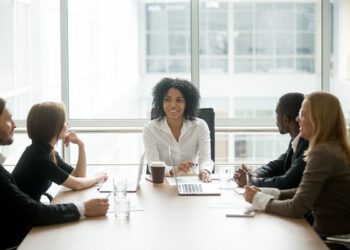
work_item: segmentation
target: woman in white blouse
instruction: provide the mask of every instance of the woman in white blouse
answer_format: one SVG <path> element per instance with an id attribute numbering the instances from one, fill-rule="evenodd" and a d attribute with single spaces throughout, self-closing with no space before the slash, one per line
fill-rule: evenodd
<path id="1" fill-rule="evenodd" d="M 145 151 L 148 165 L 154 161 L 163 161 L 167 164 L 166 171 L 166 175 L 172 175 L 173 165 L 177 175 L 185 175 L 193 173 L 194 166 L 199 165 L 199 178 L 204 181 L 210 181 L 210 173 L 212 172 L 214 164 L 211 159 L 210 138 L 210 131 L 205 121 L 196 117 L 199 104 L 200 95 L 196 87 L 188 81 L 179 79 L 164 78 L 153 88 L 153 120 L 147 123 L 143 131 L 143 135 Z"/>

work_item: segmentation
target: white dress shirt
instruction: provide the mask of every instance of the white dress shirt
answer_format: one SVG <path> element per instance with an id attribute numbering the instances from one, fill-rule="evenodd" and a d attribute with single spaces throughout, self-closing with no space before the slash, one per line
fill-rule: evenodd
<path id="1" fill-rule="evenodd" d="M 158 119 L 154 119 L 146 124 L 143 131 L 143 137 L 147 163 L 148 164 L 154 161 L 164 161 L 167 165 L 166 170 L 166 174 L 169 174 L 172 166 L 178 166 L 182 163 L 187 161 L 198 162 L 200 170 L 205 169 L 211 173 L 213 169 L 214 165 L 213 161 L 211 160 L 210 133 L 208 126 L 204 120 L 197 118 L 194 121 L 184 120 L 179 139 L 179 141 L 176 141 L 166 120 L 166 118 L 162 118 Z M 171 160 L 169 153 L 169 147 L 171 151 Z"/>
<path id="2" fill-rule="evenodd" d="M 292 140 L 291 144 L 292 150 L 293 148 L 293 153 L 297 152 L 296 151 L 297 146 L 301 136 L 300 133 Z"/>

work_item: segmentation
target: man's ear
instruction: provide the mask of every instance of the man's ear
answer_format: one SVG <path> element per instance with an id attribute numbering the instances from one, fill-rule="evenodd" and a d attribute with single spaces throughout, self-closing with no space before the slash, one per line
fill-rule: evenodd
<path id="1" fill-rule="evenodd" d="M 286 116 L 288 115 L 283 114 L 282 119 L 284 125 L 289 125 L 291 121 L 292 120 L 288 117 Z"/>

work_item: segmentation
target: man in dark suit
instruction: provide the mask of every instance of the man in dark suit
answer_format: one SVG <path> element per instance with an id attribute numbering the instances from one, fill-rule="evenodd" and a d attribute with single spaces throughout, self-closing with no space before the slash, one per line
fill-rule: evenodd
<path id="1" fill-rule="evenodd" d="M 300 93 L 289 93 L 281 96 L 276 108 L 276 123 L 280 133 L 283 134 L 289 133 L 291 139 L 287 151 L 278 158 L 259 168 L 253 172 L 247 167 L 244 165 L 234 174 L 234 179 L 241 188 L 247 184 L 247 176 L 249 181 L 249 185 L 253 185 L 259 187 L 272 187 L 280 189 L 286 189 L 298 187 L 305 167 L 305 162 L 303 158 L 304 151 L 308 148 L 308 141 L 300 137 L 299 130 L 299 125 L 296 121 L 304 96 Z"/>
<path id="2" fill-rule="evenodd" d="M 34 200 L 19 189 L 8 171 L 2 165 L 5 159 L 0 153 L 0 196 L 1 204 L 0 208 L 1 226 L 0 249 L 4 249 L 16 246 L 21 242 L 32 226 L 41 226 L 61 223 L 79 220 L 82 216 L 101 216 L 106 214 L 109 206 L 108 199 L 93 199 L 83 203 L 50 205 L 46 205 Z M 0 97 L 0 145 L 10 145 L 13 141 L 13 133 L 16 126 L 12 119 L 12 115 L 7 108 L 5 100 Z"/>

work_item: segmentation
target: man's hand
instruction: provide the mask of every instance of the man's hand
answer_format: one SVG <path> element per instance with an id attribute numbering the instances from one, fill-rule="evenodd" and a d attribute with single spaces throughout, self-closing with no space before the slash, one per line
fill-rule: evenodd
<path id="1" fill-rule="evenodd" d="M 104 198 L 106 199 L 92 199 L 86 202 L 84 202 L 85 210 L 85 214 L 83 214 L 87 217 L 93 217 L 106 215 L 107 211 L 108 211 L 109 205 L 108 199 Z"/>
<path id="2" fill-rule="evenodd" d="M 233 177 L 235 182 L 237 183 L 239 187 L 243 187 L 247 185 L 247 173 L 248 175 L 247 171 L 242 168 L 241 168 L 234 173 L 234 177 Z"/>
<path id="3" fill-rule="evenodd" d="M 248 168 L 246 165 L 242 164 L 242 165 L 239 170 L 235 172 L 234 176 L 234 180 L 238 185 L 240 187 L 245 187 L 243 186 L 250 184 L 246 181 L 249 180 L 253 177 L 258 177 L 258 175 Z"/>

